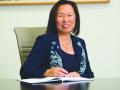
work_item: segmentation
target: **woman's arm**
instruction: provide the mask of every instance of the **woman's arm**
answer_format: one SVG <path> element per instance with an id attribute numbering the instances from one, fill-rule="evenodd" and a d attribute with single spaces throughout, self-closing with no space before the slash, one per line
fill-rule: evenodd
<path id="1" fill-rule="evenodd" d="M 86 69 L 83 75 L 81 75 L 81 77 L 92 78 L 94 78 L 94 74 L 91 69 L 89 61 L 87 52 L 86 45 L 84 40 L 82 40 L 82 45 L 85 51 L 86 57 Z"/>
<path id="2" fill-rule="evenodd" d="M 49 48 L 48 45 L 46 45 L 44 38 L 40 36 L 40 37 L 37 38 L 35 43 L 31 51 L 31 52 L 28 57 L 24 64 L 22 66 L 20 72 L 21 78 L 37 78 L 44 77 L 43 73 L 46 71 L 49 66 L 48 65 L 48 51 L 49 53 L 48 48 Z"/>

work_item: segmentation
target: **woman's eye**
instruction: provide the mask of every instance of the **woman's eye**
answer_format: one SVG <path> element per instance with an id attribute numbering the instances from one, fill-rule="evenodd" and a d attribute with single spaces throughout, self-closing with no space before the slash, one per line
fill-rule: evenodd
<path id="1" fill-rule="evenodd" d="M 64 16 L 60 16 L 58 17 L 62 17 Z"/>
<path id="2" fill-rule="evenodd" d="M 67 16 L 71 16 L 73 15 L 69 15 Z"/>
<path id="3" fill-rule="evenodd" d="M 58 17 L 63 17 L 63 15 L 58 15 Z"/>

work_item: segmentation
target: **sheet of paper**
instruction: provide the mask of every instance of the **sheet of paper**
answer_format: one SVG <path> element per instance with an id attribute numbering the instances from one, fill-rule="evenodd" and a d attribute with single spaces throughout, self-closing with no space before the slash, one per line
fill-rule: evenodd
<path id="1" fill-rule="evenodd" d="M 62 77 L 62 79 L 61 77 L 62 81 L 90 81 L 94 79 L 92 79 L 80 77 Z"/>
<path id="2" fill-rule="evenodd" d="M 48 77 L 44 78 L 36 78 L 24 79 L 20 80 L 20 81 L 28 83 L 37 83 L 48 82 L 55 79 L 55 77 Z"/>
<path id="3" fill-rule="evenodd" d="M 48 77 L 44 78 L 36 78 L 24 79 L 20 80 L 20 81 L 28 83 L 38 83 L 51 82 L 58 81 L 62 81 L 65 82 L 63 81 L 68 82 L 66 81 L 73 82 L 86 81 L 92 81 L 92 79 L 85 78 L 77 77 Z"/>

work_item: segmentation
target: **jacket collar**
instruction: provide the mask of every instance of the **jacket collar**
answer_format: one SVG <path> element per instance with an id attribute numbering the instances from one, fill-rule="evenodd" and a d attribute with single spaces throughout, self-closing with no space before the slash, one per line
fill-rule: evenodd
<path id="1" fill-rule="evenodd" d="M 81 40 L 77 39 L 79 38 L 73 35 L 71 35 L 71 37 L 72 41 L 75 54 L 78 60 L 80 60 L 82 49 L 83 48 L 80 48 L 78 44 L 80 41 Z M 57 49 L 61 48 L 60 47 L 60 45 L 58 35 L 57 33 L 53 33 L 51 34 L 52 40 L 52 41 L 57 43 Z"/>

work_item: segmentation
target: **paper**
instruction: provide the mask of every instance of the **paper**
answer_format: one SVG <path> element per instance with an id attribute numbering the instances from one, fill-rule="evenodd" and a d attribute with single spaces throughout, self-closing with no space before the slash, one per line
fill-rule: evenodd
<path id="1" fill-rule="evenodd" d="M 52 82 L 74 82 L 87 81 L 92 81 L 92 79 L 85 78 L 77 77 L 48 77 L 44 78 L 36 78 L 24 79 L 20 80 L 21 82 L 32 83 L 42 83 L 49 82 L 47 83 Z"/>

